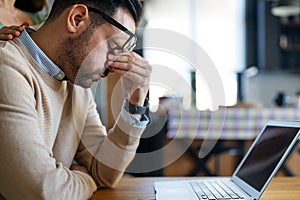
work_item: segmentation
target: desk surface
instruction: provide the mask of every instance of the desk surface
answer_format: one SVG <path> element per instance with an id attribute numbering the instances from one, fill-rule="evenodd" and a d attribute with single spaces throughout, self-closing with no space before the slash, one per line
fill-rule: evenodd
<path id="1" fill-rule="evenodd" d="M 123 178 L 119 183 L 114 189 L 101 189 L 96 192 L 91 199 L 94 200 L 106 199 L 113 200 L 155 200 L 154 183 L 155 181 L 170 180 L 178 180 L 184 178 L 194 179 L 190 177 L 168 177 L 154 178 Z M 300 177 L 275 177 L 270 184 L 266 190 L 260 200 L 300 200 Z"/>

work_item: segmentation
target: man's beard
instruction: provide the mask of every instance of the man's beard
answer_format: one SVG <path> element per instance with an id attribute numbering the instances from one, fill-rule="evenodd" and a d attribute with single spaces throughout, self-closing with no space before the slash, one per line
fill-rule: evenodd
<path id="1" fill-rule="evenodd" d="M 90 39 L 88 38 L 91 38 L 93 32 L 91 28 L 89 28 L 83 32 L 76 38 L 69 38 L 64 41 L 60 43 L 57 53 L 58 57 L 57 56 L 56 64 L 63 70 L 66 75 L 66 79 L 70 80 L 73 84 L 76 84 L 77 80 L 75 80 L 80 78 L 80 76 L 79 72 L 83 62 L 88 55 L 91 50 L 90 45 Z"/>

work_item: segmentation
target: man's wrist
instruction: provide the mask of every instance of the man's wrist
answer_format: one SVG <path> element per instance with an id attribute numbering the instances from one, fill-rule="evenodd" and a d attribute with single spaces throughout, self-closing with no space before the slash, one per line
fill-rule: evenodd
<path id="1" fill-rule="evenodd" d="M 137 115 L 141 115 L 146 113 L 147 112 L 148 104 L 148 99 L 146 99 L 143 106 L 135 105 L 129 102 L 128 99 L 125 100 L 124 109 L 131 114 Z"/>
<path id="2" fill-rule="evenodd" d="M 130 124 L 137 127 L 141 127 L 142 128 L 147 126 L 150 122 L 151 121 L 149 116 L 148 115 L 148 108 L 147 111 L 145 114 L 130 114 L 127 110 L 126 112 L 125 105 L 125 101 L 124 99 L 123 108 L 120 114 L 122 118 Z"/>
<path id="3" fill-rule="evenodd" d="M 148 86 L 143 86 L 145 87 L 140 87 L 136 89 L 133 93 L 128 94 L 128 101 L 133 105 L 141 106 L 145 106 L 145 103 L 147 100 Z"/>

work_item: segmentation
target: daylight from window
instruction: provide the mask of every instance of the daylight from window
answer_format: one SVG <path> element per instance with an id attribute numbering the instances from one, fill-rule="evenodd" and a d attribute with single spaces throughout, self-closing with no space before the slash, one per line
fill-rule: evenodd
<path id="1" fill-rule="evenodd" d="M 236 103 L 237 95 L 236 73 L 245 69 L 245 51 L 244 33 L 245 27 L 244 4 L 244 0 L 191 0 L 187 1 L 175 0 L 150 0 L 145 2 L 145 16 L 147 20 L 147 28 L 164 29 L 175 32 L 184 36 L 196 43 L 206 52 L 213 62 L 221 78 L 225 93 L 226 105 L 233 105 Z M 206 66 L 194 66 L 184 57 L 168 50 L 157 48 L 147 48 L 152 41 L 151 34 L 144 34 L 145 49 L 143 54 L 153 67 L 153 72 L 150 89 L 150 108 L 154 112 L 159 102 L 159 98 L 165 96 L 175 96 L 182 100 L 183 107 L 187 109 L 192 106 L 192 87 L 191 76 L 192 72 L 196 70 L 196 103 L 196 107 L 201 110 L 209 109 L 212 100 L 210 93 L 210 89 L 206 82 L 205 78 L 201 73 L 201 68 Z M 186 52 L 194 56 L 196 56 L 192 48 L 184 46 Z"/>

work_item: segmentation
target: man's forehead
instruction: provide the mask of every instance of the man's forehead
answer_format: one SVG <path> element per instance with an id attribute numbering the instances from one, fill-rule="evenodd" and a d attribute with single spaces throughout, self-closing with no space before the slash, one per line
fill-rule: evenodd
<path id="1" fill-rule="evenodd" d="M 131 14 L 128 10 L 121 7 L 119 7 L 116 12 L 114 16 L 113 17 L 113 18 L 125 27 L 130 31 L 133 33 L 135 32 L 136 24 Z"/>

